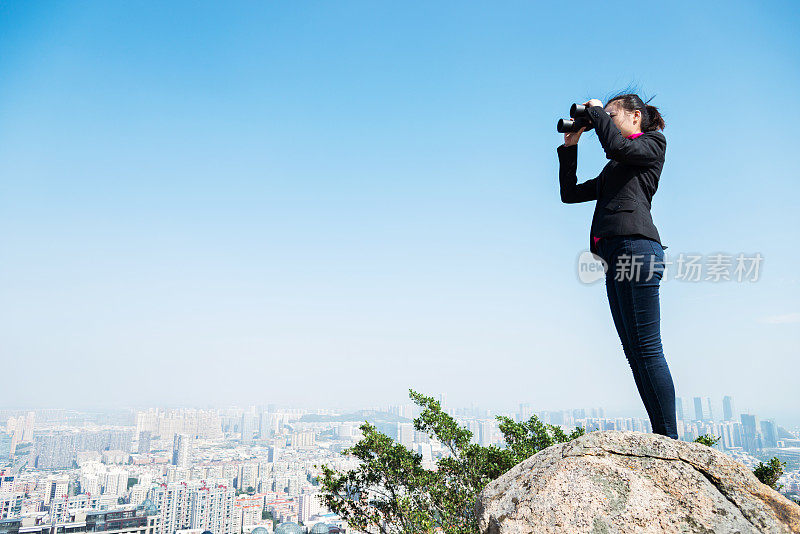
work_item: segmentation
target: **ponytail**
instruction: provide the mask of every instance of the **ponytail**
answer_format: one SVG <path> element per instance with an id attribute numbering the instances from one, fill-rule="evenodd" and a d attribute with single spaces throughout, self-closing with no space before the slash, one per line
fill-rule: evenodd
<path id="1" fill-rule="evenodd" d="M 645 107 L 647 114 L 648 119 L 647 124 L 643 131 L 648 131 L 663 130 L 665 127 L 665 122 L 658 109 L 656 106 L 646 105 Z"/>

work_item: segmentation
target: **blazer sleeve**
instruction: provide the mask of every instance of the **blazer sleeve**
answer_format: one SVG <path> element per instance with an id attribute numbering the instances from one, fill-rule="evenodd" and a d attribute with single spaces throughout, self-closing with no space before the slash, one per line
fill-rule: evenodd
<path id="1" fill-rule="evenodd" d="M 560 193 L 562 202 L 567 203 L 576 203 L 589 201 L 598 199 L 598 195 L 600 176 L 586 181 L 577 185 L 577 145 L 566 146 L 562 144 L 557 149 L 559 160 L 559 171 Z"/>
<path id="2" fill-rule="evenodd" d="M 607 157 L 618 162 L 636 165 L 647 165 L 664 160 L 666 148 L 666 139 L 662 132 L 656 131 L 647 132 L 634 139 L 628 139 L 624 137 L 611 118 L 601 106 L 592 106 L 588 109 L 588 113 L 597 133 L 598 137 Z"/>

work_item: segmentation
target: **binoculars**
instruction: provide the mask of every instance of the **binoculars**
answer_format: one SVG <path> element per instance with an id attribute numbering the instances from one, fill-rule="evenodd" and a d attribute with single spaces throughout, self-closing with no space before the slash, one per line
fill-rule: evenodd
<path id="1" fill-rule="evenodd" d="M 589 118 L 586 106 L 573 103 L 570 109 L 570 115 L 571 119 L 559 119 L 557 126 L 557 131 L 560 133 L 569 133 L 576 132 L 581 128 L 585 128 L 585 131 L 592 130 L 594 126 Z"/>

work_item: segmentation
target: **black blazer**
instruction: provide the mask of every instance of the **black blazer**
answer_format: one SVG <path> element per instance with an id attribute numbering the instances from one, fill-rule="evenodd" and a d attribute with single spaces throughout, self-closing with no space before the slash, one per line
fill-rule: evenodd
<path id="1" fill-rule="evenodd" d="M 664 134 L 659 131 L 646 132 L 634 139 L 625 138 L 602 106 L 592 106 L 587 110 L 601 144 L 609 161 L 596 178 L 577 184 L 577 145 L 568 146 L 560 145 L 557 149 L 560 164 L 559 175 L 561 200 L 565 203 L 574 203 L 597 200 L 590 230 L 590 252 L 599 254 L 591 236 L 604 237 L 619 235 L 639 235 L 662 242 L 650 214 L 652 198 L 656 191 L 665 159 L 666 141 Z"/>

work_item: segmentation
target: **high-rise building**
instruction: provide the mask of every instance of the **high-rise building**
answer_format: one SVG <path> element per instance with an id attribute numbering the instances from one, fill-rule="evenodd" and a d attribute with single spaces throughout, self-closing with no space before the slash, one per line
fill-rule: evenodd
<path id="1" fill-rule="evenodd" d="M 477 442 L 479 438 L 480 432 L 480 424 L 479 420 L 475 419 L 468 419 L 465 426 L 472 434 L 471 442 Z"/>
<path id="2" fill-rule="evenodd" d="M 140 454 L 146 454 L 150 452 L 151 442 L 151 431 L 145 430 L 139 432 L 138 445 L 137 452 Z"/>
<path id="3" fill-rule="evenodd" d="M 33 442 L 34 418 L 34 412 L 28 412 L 27 416 L 11 417 L 7 420 L 6 427 L 6 431 L 10 436 L 10 443 L 8 446 L 10 452 L 9 456 L 13 456 L 18 444 L 25 442 Z"/>
<path id="4" fill-rule="evenodd" d="M 150 484 L 137 483 L 130 488 L 129 493 L 129 504 L 134 505 L 139 505 L 143 503 L 147 497 L 147 494 L 150 488 Z"/>
<path id="5" fill-rule="evenodd" d="M 209 531 L 215 534 L 238 534 L 238 527 L 234 532 L 234 510 L 235 488 L 220 484 L 212 484 L 190 489 L 190 523 L 189 528 L 204 531 Z"/>
<path id="6" fill-rule="evenodd" d="M 480 445 L 487 446 L 494 444 L 496 440 L 496 435 L 494 421 L 488 420 L 481 420 L 479 424 L 479 428 L 478 441 Z"/>
<path id="7" fill-rule="evenodd" d="M 20 516 L 26 493 L 26 487 L 21 487 L 15 479 L 15 475 L 0 473 L 0 520 L 16 518 Z M 3 527 L 0 525 L 0 533 Z"/>
<path id="8" fill-rule="evenodd" d="M 675 401 L 676 403 L 676 416 L 677 420 L 684 420 L 684 414 L 683 399 L 680 397 L 676 397 Z"/>
<path id="9" fill-rule="evenodd" d="M 412 447 L 414 439 L 414 433 L 415 431 L 412 423 L 402 422 L 397 423 L 398 427 L 398 442 L 408 448 Z"/>
<path id="10" fill-rule="evenodd" d="M 69 468 L 73 467 L 73 462 L 76 456 L 77 446 L 75 435 L 71 433 L 59 432 L 53 432 L 46 434 L 38 434 L 34 439 L 34 450 L 35 466 L 41 469 L 64 468 Z"/>
<path id="11" fill-rule="evenodd" d="M 148 496 L 158 510 L 160 521 L 159 525 L 160 529 L 158 534 L 172 534 L 177 530 L 189 528 L 190 516 L 189 500 L 190 496 L 190 491 L 187 483 L 183 482 L 176 482 L 178 483 L 162 484 L 153 487 Z"/>
<path id="12" fill-rule="evenodd" d="M 732 396 L 723 396 L 723 417 L 725 421 L 735 421 L 735 414 L 733 398 Z"/>
<path id="13" fill-rule="evenodd" d="M 741 423 L 737 421 L 727 421 L 720 424 L 719 427 L 722 440 L 722 445 L 724 449 L 742 448 L 742 440 Z"/>
<path id="14" fill-rule="evenodd" d="M 100 439 L 107 439 L 107 447 L 108 450 L 119 450 L 127 453 L 131 452 L 131 444 L 133 440 L 133 432 L 129 430 L 111 430 L 107 432 L 107 438 L 106 437 L 104 432 Z"/>
<path id="15" fill-rule="evenodd" d="M 11 450 L 12 440 L 12 435 L 8 433 L 4 432 L 0 432 L 0 464 L 2 464 L 9 460 L 13 455 L 13 451 Z"/>
<path id="16" fill-rule="evenodd" d="M 236 534 L 240 531 L 235 526 L 234 509 L 235 489 L 217 480 L 203 481 L 176 482 L 154 486 L 149 493 L 149 497 L 157 509 L 160 520 L 160 529 L 157 534 L 171 534 L 178 530 L 190 529 L 207 530 L 217 534 Z"/>
<path id="17" fill-rule="evenodd" d="M 31 442 L 33 439 L 35 416 L 33 411 L 27 413 L 23 427 L 22 442 Z"/>
<path id="18" fill-rule="evenodd" d="M 233 533 L 251 531 L 253 525 L 258 525 L 264 522 L 262 519 L 262 513 L 264 502 L 264 495 L 259 494 L 253 495 L 244 494 L 235 498 L 233 512 Z M 247 530 L 246 527 L 252 527 Z"/>
<path id="19" fill-rule="evenodd" d="M 177 433 L 205 439 L 217 439 L 222 437 L 222 427 L 220 418 L 218 413 L 214 411 L 209 411 L 189 409 L 171 410 L 167 411 L 152 409 L 145 412 L 138 412 L 136 416 L 136 433 L 146 430 L 151 432 L 151 436 L 157 436 L 168 439 L 168 437 Z"/>
<path id="20" fill-rule="evenodd" d="M 272 437 L 274 424 L 272 415 L 269 411 L 265 411 L 260 414 L 259 423 L 259 435 L 262 440 L 268 440 Z"/>
<path id="21" fill-rule="evenodd" d="M 181 467 L 189 467 L 191 460 L 192 448 L 191 437 L 183 434 L 175 434 L 173 441 L 173 453 L 172 464 Z"/>
<path id="22" fill-rule="evenodd" d="M 117 469 L 111 469 L 106 473 L 103 493 L 119 496 L 125 495 L 127 492 L 127 487 L 129 476 L 128 471 Z"/>
<path id="23" fill-rule="evenodd" d="M 299 495 L 298 518 L 300 522 L 308 522 L 311 517 L 328 511 L 319 498 L 321 494 L 315 493 L 304 493 Z"/>
<path id="24" fill-rule="evenodd" d="M 315 442 L 315 436 L 313 431 L 301 431 L 299 432 L 293 432 L 290 436 L 290 447 L 294 448 L 301 447 L 310 447 L 314 446 Z"/>
<path id="25" fill-rule="evenodd" d="M 707 418 L 706 420 L 714 422 L 714 418 L 712 406 L 711 399 L 710 397 L 706 397 L 706 414 Z"/>
<path id="26" fill-rule="evenodd" d="M 54 476 L 48 478 L 46 482 L 44 497 L 44 503 L 49 504 L 54 500 L 61 500 L 68 496 L 68 491 L 69 479 L 65 476 Z"/>
<path id="27" fill-rule="evenodd" d="M 762 438 L 762 447 L 777 447 L 777 427 L 774 419 L 760 421 L 760 427 Z"/>
<path id="28" fill-rule="evenodd" d="M 94 495 L 101 495 L 101 483 L 100 478 L 97 474 L 91 473 L 80 474 L 79 481 L 81 494 Z"/>
<path id="29" fill-rule="evenodd" d="M 695 416 L 695 420 L 700 421 L 704 421 L 705 419 L 703 412 L 702 401 L 701 397 L 694 397 L 693 399 Z"/>
<path id="30" fill-rule="evenodd" d="M 740 414 L 740 417 L 742 425 L 742 440 L 744 450 L 748 452 L 754 452 L 758 449 L 762 448 L 760 443 L 759 424 L 758 416 L 751 414 Z"/>
<path id="31" fill-rule="evenodd" d="M 239 471 L 237 477 L 237 488 L 242 491 L 246 491 L 250 488 L 254 489 L 257 487 L 258 475 L 258 463 L 244 463 L 239 466 Z"/>
<path id="32" fill-rule="evenodd" d="M 243 444 L 252 444 L 254 436 L 256 424 L 255 417 L 249 412 L 245 411 L 242 415 L 240 425 L 240 430 L 241 436 L 239 441 Z"/>
<path id="33" fill-rule="evenodd" d="M 106 451 L 117 451 L 121 456 L 129 452 L 133 434 L 128 430 L 78 431 L 70 430 L 68 431 L 53 431 L 34 435 L 33 443 L 35 466 L 41 469 L 66 468 L 71 468 L 77 459 L 77 453 L 85 451 L 95 451 L 105 454 Z"/>

